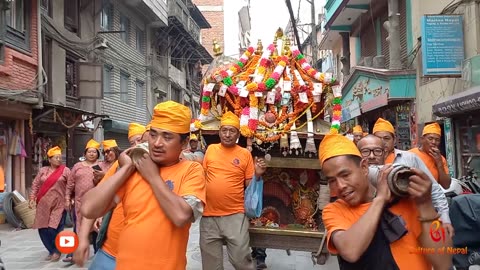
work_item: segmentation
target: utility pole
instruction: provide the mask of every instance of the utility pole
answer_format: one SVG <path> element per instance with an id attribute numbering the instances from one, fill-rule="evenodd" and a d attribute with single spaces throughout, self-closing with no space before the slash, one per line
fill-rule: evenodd
<path id="1" fill-rule="evenodd" d="M 314 0 L 310 0 L 311 8 L 311 16 L 312 24 L 311 22 L 312 28 L 311 35 L 311 39 L 312 59 L 312 64 L 316 69 L 316 64 L 318 59 L 317 54 L 318 53 L 317 38 L 316 19 L 316 14 L 315 9 Z"/>

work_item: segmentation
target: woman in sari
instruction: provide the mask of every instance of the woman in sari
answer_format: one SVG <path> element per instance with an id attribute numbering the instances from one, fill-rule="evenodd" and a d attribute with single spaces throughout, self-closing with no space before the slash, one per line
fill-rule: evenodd
<path id="1" fill-rule="evenodd" d="M 67 209 L 70 209 L 72 205 L 72 194 L 74 194 L 73 212 L 74 230 L 77 233 L 80 229 L 82 218 L 80 211 L 81 201 L 84 194 L 95 186 L 95 181 L 94 170 L 101 170 L 100 164 L 97 162 L 100 155 L 100 144 L 92 139 L 87 142 L 84 153 L 85 160 L 75 164 L 72 169 L 69 177 L 67 180 L 65 199 L 65 205 Z M 71 263 L 73 254 L 68 254 L 66 258 L 62 261 Z"/>
<path id="2" fill-rule="evenodd" d="M 47 155 L 49 159 L 49 166 L 41 167 L 32 184 L 32 190 L 29 199 L 29 207 L 33 209 L 36 204 L 36 213 L 33 228 L 38 230 L 42 242 L 49 253 L 45 260 L 58 261 L 61 255 L 55 245 L 55 239 L 58 234 L 64 227 L 66 214 L 63 199 L 65 197 L 66 183 L 71 171 L 62 163 L 61 149 L 57 146 L 48 150 Z"/>

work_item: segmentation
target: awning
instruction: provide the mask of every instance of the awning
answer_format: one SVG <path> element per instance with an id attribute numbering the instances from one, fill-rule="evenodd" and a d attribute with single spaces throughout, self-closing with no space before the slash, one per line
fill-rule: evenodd
<path id="1" fill-rule="evenodd" d="M 112 132 L 124 134 L 128 134 L 128 127 L 129 123 L 127 122 L 116 120 L 108 118 L 109 119 L 102 119 L 102 125 L 104 129 L 104 131 L 108 132 Z"/>
<path id="2" fill-rule="evenodd" d="M 434 114 L 438 116 L 449 116 L 457 114 L 463 113 L 474 110 L 480 110 L 480 86 L 477 86 L 470 89 L 447 97 L 441 97 L 437 103 L 433 105 L 432 109 Z"/>

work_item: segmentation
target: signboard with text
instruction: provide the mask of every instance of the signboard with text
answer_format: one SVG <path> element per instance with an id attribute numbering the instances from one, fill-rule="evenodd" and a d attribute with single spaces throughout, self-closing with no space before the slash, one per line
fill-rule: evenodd
<path id="1" fill-rule="evenodd" d="M 463 23 L 463 15 L 426 15 L 422 17 L 421 25 L 422 31 L 422 54 L 423 76 L 455 75 L 461 75 L 462 71 L 462 62 L 464 59 L 464 46 Z"/>

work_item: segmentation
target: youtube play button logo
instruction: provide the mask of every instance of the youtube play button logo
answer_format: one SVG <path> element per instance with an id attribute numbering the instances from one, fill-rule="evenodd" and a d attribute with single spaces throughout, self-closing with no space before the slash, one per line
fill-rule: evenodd
<path id="1" fill-rule="evenodd" d="M 67 231 L 63 231 L 58 234 L 55 240 L 55 244 L 58 251 L 64 254 L 67 254 L 72 253 L 77 249 L 79 242 L 77 234 L 71 231 L 65 230 Z"/>

